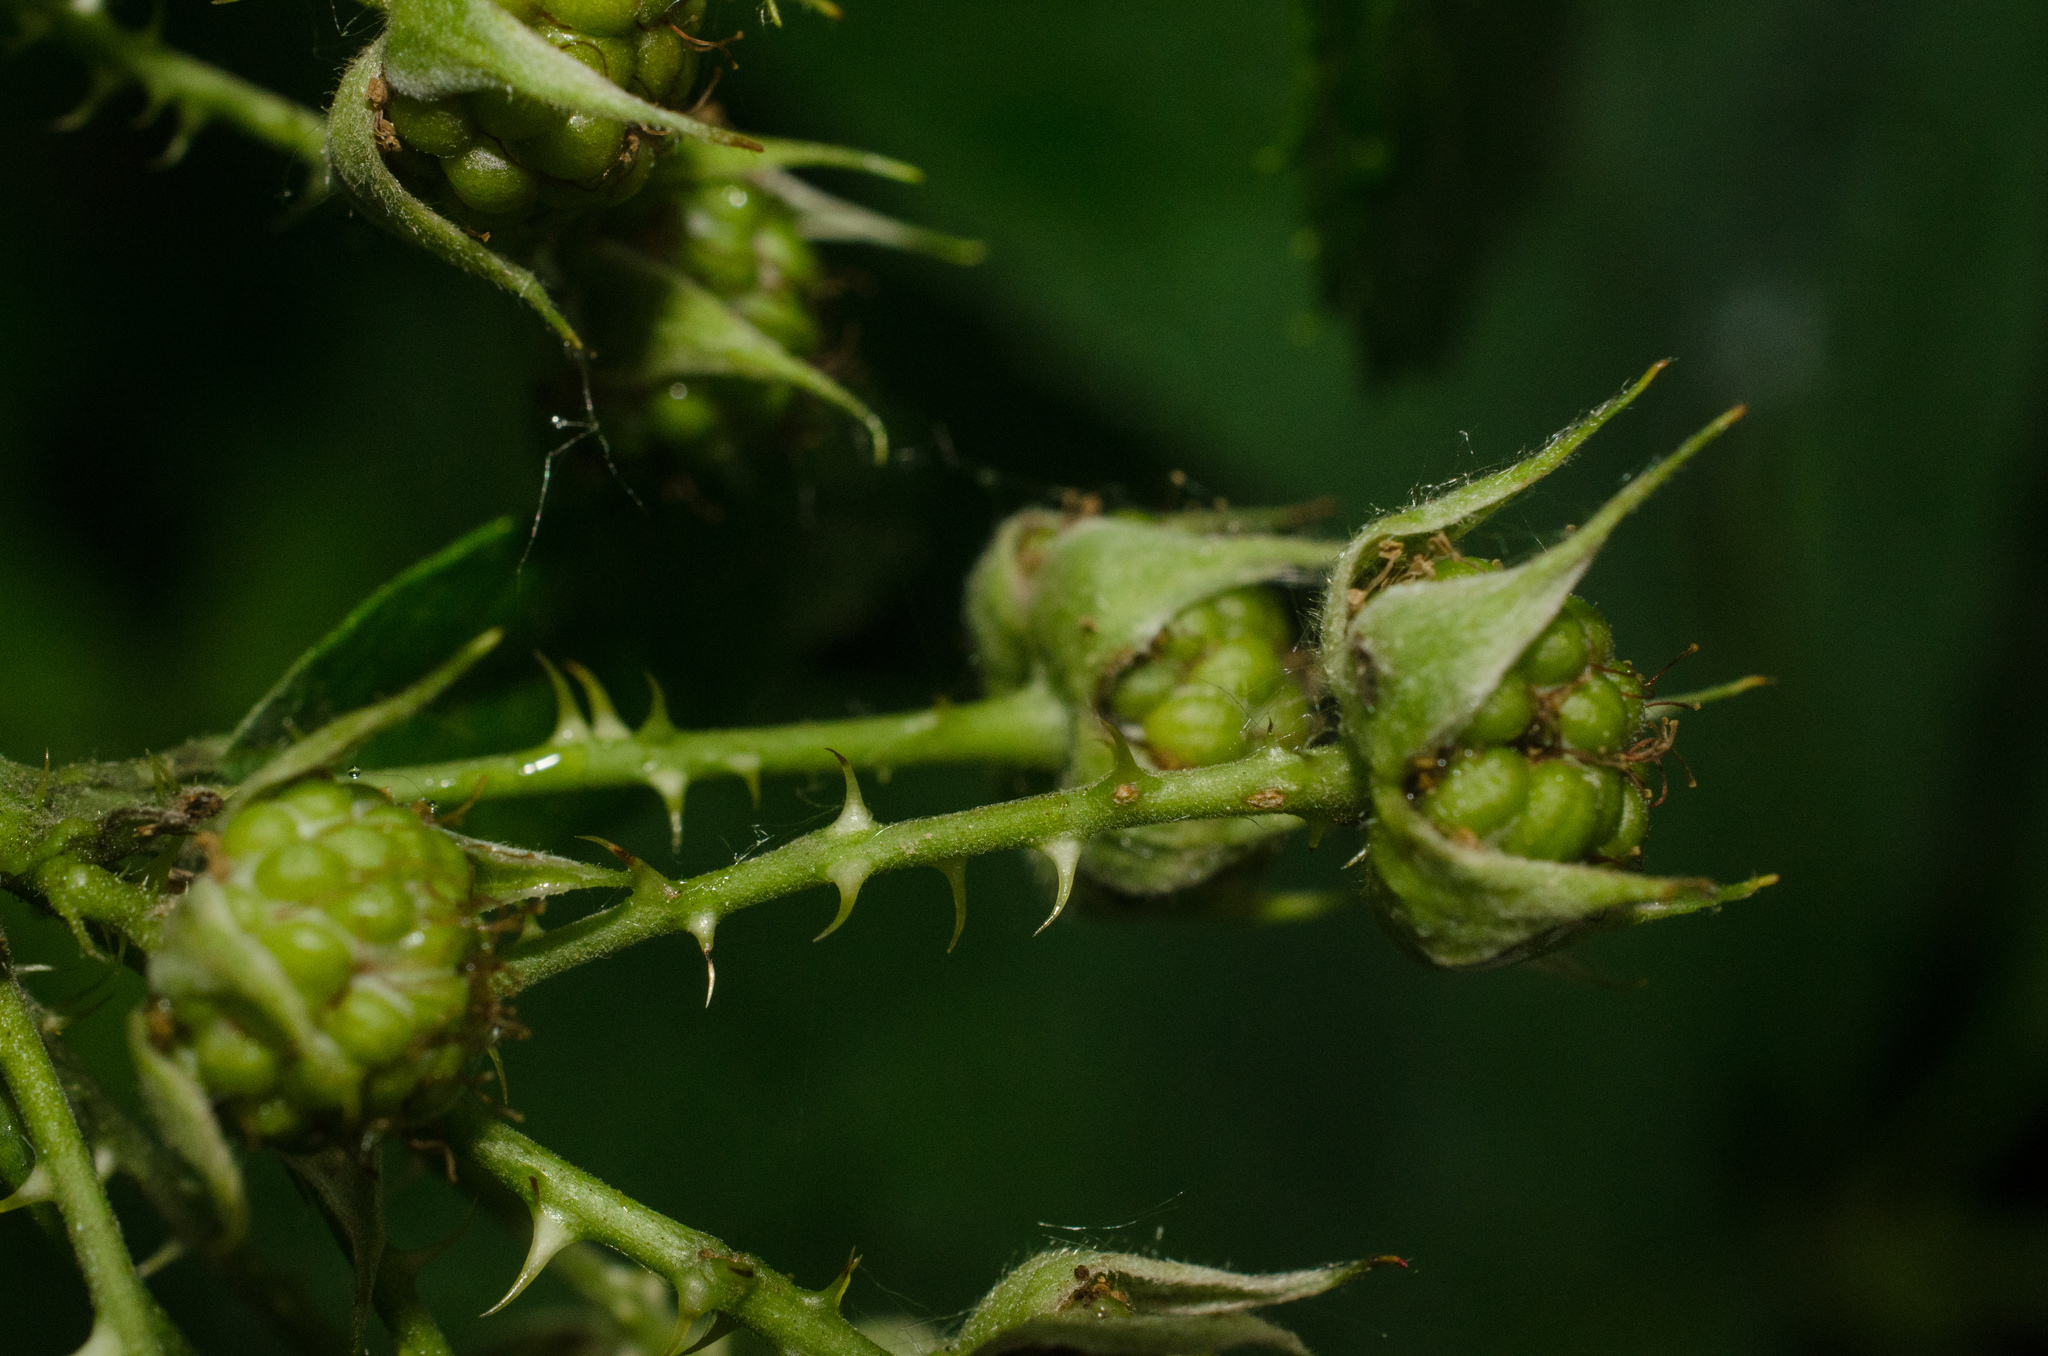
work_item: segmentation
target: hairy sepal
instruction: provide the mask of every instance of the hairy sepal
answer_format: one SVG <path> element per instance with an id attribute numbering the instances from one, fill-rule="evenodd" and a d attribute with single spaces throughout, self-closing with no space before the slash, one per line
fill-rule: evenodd
<path id="1" fill-rule="evenodd" d="M 571 349 L 582 350 L 583 342 L 534 274 L 501 255 L 410 193 L 385 164 L 374 133 L 378 112 L 369 96 L 371 81 L 383 73 L 386 37 L 381 37 L 367 46 L 345 71 L 328 118 L 328 158 L 358 207 L 375 222 L 448 263 L 506 290 L 532 309 Z M 587 69 L 569 60 L 580 72 Z"/>
<path id="2" fill-rule="evenodd" d="M 798 234 L 812 241 L 862 243 L 926 254 L 942 261 L 962 265 L 980 264 L 987 256 L 986 244 L 908 224 L 819 190 L 796 176 L 776 170 L 763 170 L 751 176 L 751 181 L 795 210 Z"/>
<path id="3" fill-rule="evenodd" d="M 650 386 L 690 376 L 721 376 L 761 382 L 789 383 L 835 405 L 860 422 L 869 434 L 877 464 L 887 463 L 889 443 L 881 420 L 853 395 L 821 371 L 793 355 L 723 303 L 717 295 L 681 271 L 617 242 L 602 242 L 592 256 L 656 292 L 655 315 L 645 349 L 634 376 Z"/>
<path id="4" fill-rule="evenodd" d="M 1440 833 L 1410 806 L 1399 787 L 1376 787 L 1371 859 L 1385 891 L 1375 891 L 1372 902 L 1384 928 L 1406 951 L 1432 965 L 1449 969 L 1483 969 L 1525 961 L 1590 933 L 1683 914 L 1745 898 L 1777 880 L 1769 875 L 1726 887 L 1707 879 L 1655 877 L 1603 866 L 1533 860 L 1454 840 Z"/>
<path id="5" fill-rule="evenodd" d="M 1057 686 L 1081 710 L 1092 710 L 1106 683 L 1144 651 L 1180 611 L 1232 588 L 1318 574 L 1329 567 L 1340 549 L 1336 543 L 1300 537 L 1253 535 L 1194 535 L 1164 523 L 1091 516 L 1071 523 L 1045 543 L 1043 562 L 1031 577 L 1011 576 L 1028 594 L 1022 609 L 1029 643 L 1049 669 Z"/>
<path id="6" fill-rule="evenodd" d="M 1032 1257 L 997 1284 L 966 1319 L 957 1338 L 943 1349 L 958 1356 L 994 1356 L 1008 1351 L 1071 1350 L 1097 1356 L 1160 1356 L 1258 1347 L 1306 1356 L 1306 1348 L 1289 1332 L 1253 1315 L 1251 1310 L 1319 1295 L 1371 1268 L 1376 1262 L 1358 1262 L 1287 1273 L 1253 1275 L 1135 1255 L 1057 1248 Z"/>
<path id="7" fill-rule="evenodd" d="M 1376 781 L 1398 781 L 1410 759 L 1431 750 L 1461 727 L 1558 611 L 1618 524 L 1739 415 L 1739 409 L 1708 426 L 1673 454 L 1634 479 L 1583 526 L 1555 546 L 1518 567 L 1465 578 L 1393 585 L 1366 603 L 1348 625 L 1348 649 L 1337 665 L 1361 709 L 1347 712 L 1346 738 L 1363 754 Z"/>
<path id="8" fill-rule="evenodd" d="M 1516 568 L 1450 580 L 1393 585 L 1367 602 L 1350 621 L 1331 682 L 1344 693 L 1346 744 L 1371 773 L 1375 818 L 1370 854 L 1385 891 L 1374 900 L 1386 930 L 1418 957 L 1445 968 L 1478 968 L 1529 959 L 1589 931 L 1679 914 L 1748 896 L 1777 878 L 1763 877 L 1725 888 L 1707 880 L 1651 877 L 1613 867 L 1529 860 L 1441 834 L 1410 805 L 1403 784 L 1411 766 L 1455 735 L 1554 616 L 1619 523 L 1741 414 L 1739 407 L 1712 423 L 1613 497 L 1592 519 L 1556 546 Z M 1415 511 L 1424 526 L 1410 531 L 1442 530 L 1443 515 Z"/>
<path id="9" fill-rule="evenodd" d="M 1343 546 L 1327 582 L 1319 624 L 1321 659 L 1328 684 L 1338 698 L 1347 721 L 1356 727 L 1372 704 L 1373 693 L 1361 683 L 1361 674 L 1345 652 L 1350 614 L 1349 591 L 1357 582 L 1362 568 L 1388 540 L 1424 539 L 1441 531 L 1454 541 L 1478 526 L 1499 509 L 1565 463 L 1601 427 L 1632 402 L 1668 364 L 1667 360 L 1655 364 L 1625 390 L 1555 435 L 1538 451 L 1501 471 L 1473 480 L 1451 491 L 1366 525 Z"/>
<path id="10" fill-rule="evenodd" d="M 392 88 L 413 98 L 430 99 L 499 88 L 541 100 L 564 110 L 612 118 L 716 144 L 754 150 L 759 142 L 631 95 L 589 67 L 564 54 L 493 0 L 390 0 L 382 72 Z"/>

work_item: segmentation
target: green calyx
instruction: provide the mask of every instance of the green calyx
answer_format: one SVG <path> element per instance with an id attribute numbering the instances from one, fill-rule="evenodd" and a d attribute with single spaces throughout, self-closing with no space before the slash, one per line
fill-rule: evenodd
<path id="1" fill-rule="evenodd" d="M 207 872 L 192 883 L 151 959 L 148 976 L 159 1001 L 148 1027 L 153 1046 L 177 1072 L 189 1077 L 244 1139 L 302 1146 L 434 1117 L 459 1093 L 468 1059 L 494 1042 L 507 1021 L 492 998 L 488 978 L 492 964 L 473 865 L 458 840 L 374 792 L 312 778 L 243 807 L 223 826 Z"/>
<path id="2" fill-rule="evenodd" d="M 1370 526 L 1348 546 L 1326 600 L 1323 645 L 1326 678 L 1340 700 L 1346 745 L 1371 781 L 1375 817 L 1369 854 L 1381 884 L 1375 905 L 1395 938 L 1432 963 L 1461 968 L 1524 960 L 1591 928 L 1623 925 L 1747 896 L 1774 876 L 1724 888 L 1703 880 L 1653 877 L 1637 872 L 1651 801 L 1644 773 L 1669 751 L 1678 723 L 1655 717 L 1650 684 L 1615 656 L 1605 617 L 1571 591 L 1621 519 L 1741 414 L 1733 410 L 1641 476 L 1561 543 L 1512 569 L 1460 556 L 1454 540 L 1548 471 L 1643 388 L 1656 368 L 1637 385 L 1518 466 Z"/>
<path id="3" fill-rule="evenodd" d="M 1148 517 L 1030 511 L 1005 522 L 968 582 L 968 620 L 990 690 L 1008 690 L 1038 677 L 1065 698 L 1077 724 L 1073 758 L 1064 780 L 1070 785 L 1093 781 L 1129 765 L 1123 781 L 1136 793 L 1144 778 L 1159 771 L 1220 765 L 1273 749 L 1300 749 L 1316 730 L 1307 654 L 1294 650 L 1296 630 L 1286 595 L 1275 584 L 1312 579 L 1336 553 L 1333 542 L 1242 530 L 1209 514 Z M 1231 913 L 1246 911 L 1228 882 L 1271 854 L 1303 821 L 1275 813 L 1236 820 L 1136 827 L 1088 843 L 1080 859 L 1081 874 L 1114 902 L 1163 899 L 1215 885 L 1232 899 L 1213 903 Z M 1207 905 L 1177 898 L 1176 911 Z"/>

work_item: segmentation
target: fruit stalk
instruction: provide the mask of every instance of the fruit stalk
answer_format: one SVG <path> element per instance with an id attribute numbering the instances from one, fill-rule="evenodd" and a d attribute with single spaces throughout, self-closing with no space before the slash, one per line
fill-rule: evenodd
<path id="1" fill-rule="evenodd" d="M 15 977 L 3 942 L 0 938 L 0 1073 L 21 1115 L 54 1201 L 64 1220 L 93 1304 L 95 1323 L 90 1346 L 113 1344 L 128 1356 L 160 1356 L 162 1349 L 151 1321 L 152 1301 L 136 1273 L 116 1219 L 98 1178 L 94 1163 Z"/>
<path id="2" fill-rule="evenodd" d="M 300 160 L 312 172 L 311 197 L 323 196 L 329 184 L 325 153 L 326 121 L 319 113 L 202 61 L 164 46 L 152 30 L 134 31 L 123 28 L 94 0 L 76 4 L 50 3 L 46 0 L 12 0 L 11 6 L 30 33 L 51 32 L 93 67 L 93 86 L 83 105 L 68 122 L 80 123 L 108 96 L 131 80 L 144 88 L 152 112 L 167 105 L 176 107 L 181 125 L 163 157 L 166 164 L 178 160 L 193 135 L 208 121 L 218 121 Z"/>
<path id="3" fill-rule="evenodd" d="M 1071 721 L 1064 704 L 1044 686 L 1032 686 L 988 700 L 938 706 L 910 713 L 740 729 L 678 732 L 671 727 L 660 705 L 636 733 L 620 722 L 600 687 L 579 672 L 592 703 L 592 719 L 583 719 L 563 683 L 557 686 L 561 709 L 555 731 L 545 743 L 521 752 L 363 772 L 359 780 L 401 801 L 489 799 L 649 784 L 670 801 L 671 814 L 678 817 L 687 784 L 707 776 L 741 776 L 757 786 L 762 774 L 812 773 L 836 769 L 835 750 L 856 766 L 892 769 L 933 764 L 986 763 L 1051 771 L 1066 765 Z"/>
<path id="4" fill-rule="evenodd" d="M 803 1352 L 807 1356 L 889 1356 L 837 1313 L 842 1284 L 807 1292 L 754 1256 L 735 1252 L 716 1238 L 680 1224 L 636 1202 L 501 1122 L 485 1105 L 472 1096 L 450 1111 L 443 1130 L 448 1144 L 458 1156 L 505 1186 L 535 1214 L 534 1244 L 508 1301 L 519 1293 L 556 1253 L 578 1240 L 602 1243 L 668 1280 L 675 1290 L 684 1323 L 715 1310 L 766 1338 L 777 1350 Z"/>
<path id="5" fill-rule="evenodd" d="M 1369 795 L 1339 747 L 1298 753 L 1276 748 L 1229 763 L 1160 774 L 1145 773 L 1125 756 L 1107 777 L 1089 785 L 938 816 L 881 826 L 861 812 L 768 853 L 673 885 L 648 873 L 626 902 L 517 945 L 507 952 L 497 981 L 506 994 L 647 939 L 678 931 L 689 931 L 707 951 L 718 920 L 750 905 L 827 883 L 840 889 L 842 920 L 863 880 L 876 873 L 919 866 L 947 868 L 971 856 L 1028 846 L 1045 853 L 1061 871 L 1057 908 L 1064 905 L 1081 844 L 1092 835 L 1140 825 L 1274 813 L 1350 818 L 1359 814 Z"/>

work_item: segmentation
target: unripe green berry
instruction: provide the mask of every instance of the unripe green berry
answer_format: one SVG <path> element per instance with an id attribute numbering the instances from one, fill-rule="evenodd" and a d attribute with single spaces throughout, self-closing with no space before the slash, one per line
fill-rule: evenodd
<path id="1" fill-rule="evenodd" d="M 751 290 L 756 285 L 758 264 L 751 240 L 760 211 L 757 192 L 745 185 L 729 181 L 716 181 L 703 185 L 691 198 L 685 216 L 686 237 L 682 252 L 686 269 L 717 293 L 732 295 Z"/>
<path id="2" fill-rule="evenodd" d="M 1240 758 L 1247 750 L 1243 730 L 1245 710 L 1239 701 L 1208 686 L 1184 685 L 1176 688 L 1145 717 L 1143 724 L 1147 743 L 1155 760 L 1165 767 L 1205 766 Z"/>
<path id="3" fill-rule="evenodd" d="M 329 915 L 357 938 L 375 944 L 390 944 L 398 941 L 414 930 L 417 914 L 412 897 L 401 883 L 387 879 L 370 882 L 343 896 L 326 902 L 324 906 Z"/>
<path id="4" fill-rule="evenodd" d="M 547 0 L 545 7 L 548 14 L 562 25 L 585 33 L 609 35 L 623 35 L 635 27 L 639 0 Z"/>
<path id="5" fill-rule="evenodd" d="M 299 818 L 282 804 L 266 802 L 250 806 L 232 819 L 222 834 L 222 850 L 231 856 L 251 856 L 299 839 Z"/>
<path id="6" fill-rule="evenodd" d="M 1500 567 L 1489 562 L 1483 562 L 1467 557 L 1446 557 L 1433 561 L 1434 577 L 1439 581 L 1468 577 L 1494 572 Z"/>
<path id="7" fill-rule="evenodd" d="M 268 1045 L 249 1034 L 229 1018 L 217 1017 L 202 1025 L 193 1040 L 198 1076 L 209 1090 L 220 1096 L 261 1096 L 276 1083 L 279 1071 L 279 1058 Z"/>
<path id="8" fill-rule="evenodd" d="M 1593 849 L 1596 856 L 1611 860 L 1619 860 L 1627 857 L 1639 848 L 1646 834 L 1649 817 L 1649 798 L 1633 784 L 1623 783 L 1620 789 L 1615 827 L 1609 837 Z"/>
<path id="9" fill-rule="evenodd" d="M 513 163 L 491 146 L 480 142 L 458 157 L 442 162 L 444 171 L 457 196 L 471 209 L 488 214 L 508 214 L 520 211 L 531 205 L 537 196 L 539 184 L 533 173 Z"/>
<path id="10" fill-rule="evenodd" d="M 323 915 L 305 914 L 265 928 L 257 937 L 274 956 L 290 980 L 310 1004 L 323 1004 L 342 990 L 354 968 L 354 959 L 347 942 Z"/>
<path id="11" fill-rule="evenodd" d="M 535 29 L 547 41 L 619 87 L 625 88 L 634 78 L 636 38 L 592 34 L 544 23 Z"/>
<path id="12" fill-rule="evenodd" d="M 331 1110 L 346 1109 L 359 1102 L 363 1069 L 351 1060 L 344 1059 L 326 1062 L 301 1057 L 285 1071 L 282 1088 L 284 1098 L 299 1108 L 307 1110 Z"/>
<path id="13" fill-rule="evenodd" d="M 634 89 L 642 97 L 654 102 L 663 101 L 685 65 L 691 55 L 681 36 L 664 24 L 657 24 L 642 31 L 636 39 Z"/>
<path id="14" fill-rule="evenodd" d="M 1585 636 L 1589 663 L 1598 666 L 1610 663 L 1614 655 L 1614 644 L 1612 628 L 1598 608 L 1579 595 L 1570 595 L 1560 611 L 1560 616 L 1569 617 L 1579 622 Z"/>
<path id="15" fill-rule="evenodd" d="M 765 288 L 810 292 L 822 282 L 822 271 L 816 251 L 798 232 L 793 221 L 779 214 L 766 216 L 756 228 L 752 240 L 761 282 Z"/>
<path id="16" fill-rule="evenodd" d="M 1565 747 L 1587 752 L 1606 753 L 1620 748 L 1629 730 L 1628 714 L 1622 692 L 1600 673 L 1590 673 L 1570 689 L 1557 711 L 1558 736 Z"/>
<path id="17" fill-rule="evenodd" d="M 1214 645 L 1193 667 L 1186 680 L 1189 685 L 1205 685 L 1245 702 L 1256 702 L 1268 695 L 1286 680 L 1286 672 L 1269 641 L 1256 637 L 1243 636 Z"/>
<path id="18" fill-rule="evenodd" d="M 1291 645 L 1293 637 L 1292 621 L 1281 595 L 1274 589 L 1265 586 L 1253 585 L 1227 591 L 1208 599 L 1207 608 L 1221 624 L 1223 638 L 1252 637 L 1260 639 L 1277 648 L 1285 648 Z"/>
<path id="19" fill-rule="evenodd" d="M 1164 659 L 1145 659 L 1131 666 L 1121 675 L 1112 693 L 1110 704 L 1113 714 L 1120 720 L 1130 722 L 1142 721 L 1182 680 L 1180 666 Z"/>
<path id="20" fill-rule="evenodd" d="M 1632 735 L 1644 724 L 1647 714 L 1648 691 L 1642 676 L 1634 670 L 1632 665 L 1625 662 L 1610 669 L 1606 675 L 1623 697 L 1627 733 Z"/>
<path id="21" fill-rule="evenodd" d="M 1575 619 L 1560 613 L 1545 628 L 1525 651 L 1518 662 L 1517 669 L 1531 683 L 1538 686 L 1552 686 L 1571 681 L 1586 667 L 1587 646 L 1584 628 Z"/>
<path id="22" fill-rule="evenodd" d="M 513 142 L 541 134 L 561 118 L 560 112 L 543 101 L 503 89 L 477 91 L 467 96 L 467 108 L 476 125 L 486 134 L 505 142 Z"/>
<path id="23" fill-rule="evenodd" d="M 512 147 L 521 164 L 531 170 L 573 182 L 598 178 L 619 161 L 626 137 L 626 124 L 615 119 L 576 112 L 563 119 L 545 131 Z"/>
<path id="24" fill-rule="evenodd" d="M 1474 712 L 1458 738 L 1461 743 L 1476 745 L 1506 744 L 1518 739 L 1528 728 L 1534 716 L 1534 702 L 1527 682 L 1511 672 Z"/>
<path id="25" fill-rule="evenodd" d="M 1609 840 L 1618 832 L 1624 807 L 1624 799 L 1629 789 L 1621 773 L 1608 766 L 1590 765 L 1588 769 L 1597 779 L 1598 812 L 1590 842 L 1596 846 Z"/>
<path id="26" fill-rule="evenodd" d="M 346 888 L 349 880 L 349 865 L 341 855 L 321 842 L 304 840 L 282 844 L 266 854 L 258 868 L 254 883 L 262 892 L 275 900 L 308 901 L 330 896 Z"/>
<path id="27" fill-rule="evenodd" d="M 366 1066 L 383 1065 L 398 1057 L 410 1045 L 416 1033 L 410 1005 L 372 981 L 357 980 L 327 1015 L 324 1027 L 348 1055 Z"/>
<path id="28" fill-rule="evenodd" d="M 1538 860 L 1569 861 L 1582 857 L 1592 843 L 1603 811 L 1603 794 L 1598 772 L 1569 759 L 1549 759 L 1535 763 L 1530 771 L 1527 800 L 1522 812 L 1498 832 L 1495 842 L 1502 851 Z"/>
<path id="29" fill-rule="evenodd" d="M 394 94 L 385 111 L 401 142 L 411 149 L 443 158 L 460 154 L 476 141 L 477 127 L 462 103 L 456 99 L 420 100 Z"/>
<path id="30" fill-rule="evenodd" d="M 186 1047 L 178 1053 L 246 1135 L 306 1142 L 359 1131 L 365 1118 L 409 1121 L 445 1110 L 464 1060 L 489 1039 L 488 1002 L 471 1012 L 479 971 L 471 962 L 485 935 L 474 923 L 473 866 L 455 838 L 373 793 L 319 778 L 240 811 L 222 830 L 222 849 L 209 876 L 195 885 L 211 920 L 189 931 L 175 914 L 150 975 L 167 996 Z M 225 970 L 180 949 L 215 945 L 213 929 L 236 924 L 270 952 L 295 996 L 261 973 Z M 216 989 L 192 980 L 211 973 Z"/>
<path id="31" fill-rule="evenodd" d="M 303 831 L 315 831 L 328 824 L 338 822 L 351 813 L 353 798 L 348 789 L 330 780 L 315 779 L 298 782 L 282 795 L 279 802 L 300 818 Z"/>
<path id="32" fill-rule="evenodd" d="M 428 1034 L 437 1032 L 454 1023 L 467 1011 L 471 998 L 470 985 L 461 976 L 443 973 L 431 975 L 411 981 L 404 986 L 404 993 L 411 1003 L 413 1011 L 413 1028 L 417 1033 Z"/>
<path id="33" fill-rule="evenodd" d="M 444 968 L 457 964 L 468 955 L 478 936 L 474 930 L 460 924 L 439 924 L 420 929 L 408 934 L 397 942 L 395 949 L 398 959 L 409 967 Z"/>
<path id="34" fill-rule="evenodd" d="M 1423 811 L 1439 828 L 1450 831 L 1463 829 L 1482 838 L 1495 832 L 1521 812 L 1528 800 L 1531 778 L 1529 763 L 1519 751 L 1499 747 L 1484 749 L 1462 749 L 1452 757 L 1445 773 L 1423 796 Z"/>

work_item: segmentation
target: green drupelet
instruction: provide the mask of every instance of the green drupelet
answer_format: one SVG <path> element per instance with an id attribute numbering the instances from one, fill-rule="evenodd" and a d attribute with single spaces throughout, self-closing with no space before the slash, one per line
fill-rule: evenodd
<path id="1" fill-rule="evenodd" d="M 149 973 L 158 998 L 157 1040 L 213 1097 L 224 1121 L 250 1140 L 297 1144 L 433 1117 L 451 1103 L 470 1057 L 491 1043 L 499 1017 L 488 987 L 485 931 L 478 926 L 473 866 L 452 837 L 377 793 L 310 779 L 242 809 L 228 822 L 195 893 L 217 891 L 225 912 L 184 908 Z M 241 958 L 233 967 L 220 964 L 222 929 Z"/>
<path id="2" fill-rule="evenodd" d="M 1646 684 L 1630 663 L 1615 660 L 1611 628 L 1596 607 L 1572 595 L 1446 749 L 1418 770 L 1410 794 L 1431 822 L 1446 832 L 1473 837 L 1507 853 L 1538 860 L 1620 862 L 1638 860 L 1648 821 L 1649 798 L 1631 769 L 1640 761 L 1631 751 L 1648 732 Z M 1453 556 L 1432 563 L 1440 581 L 1499 569 L 1499 565 Z"/>

